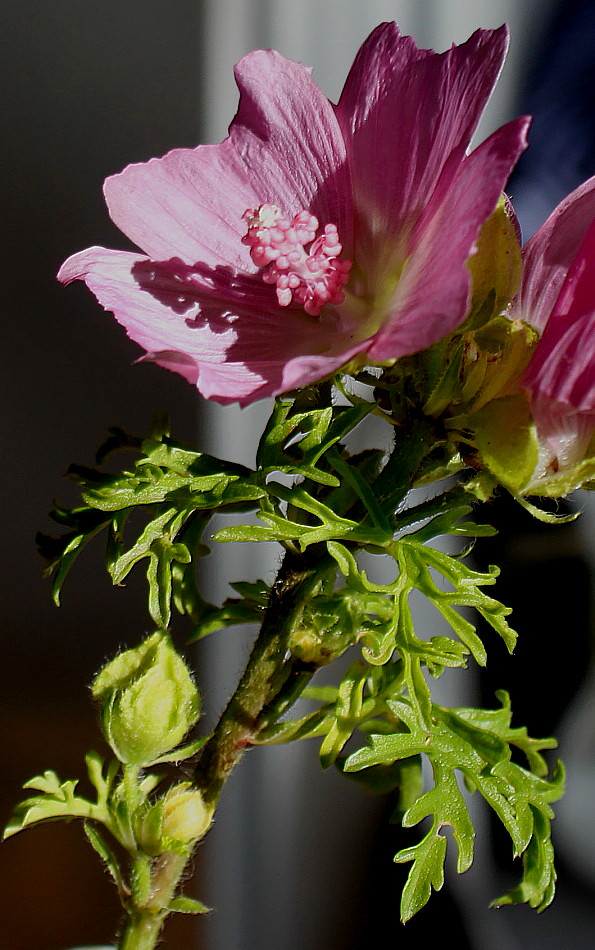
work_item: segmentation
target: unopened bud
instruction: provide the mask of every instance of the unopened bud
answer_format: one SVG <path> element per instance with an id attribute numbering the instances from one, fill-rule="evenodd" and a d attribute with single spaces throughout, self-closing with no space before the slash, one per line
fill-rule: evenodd
<path id="1" fill-rule="evenodd" d="M 139 767 L 147 766 L 179 744 L 198 719 L 200 708 L 199 694 L 184 661 L 175 650 L 168 635 L 158 631 L 137 647 L 122 653 L 109 663 L 97 676 L 92 687 L 93 696 L 100 704 L 104 735 L 118 758 L 121 762 Z"/>
<path id="2" fill-rule="evenodd" d="M 201 792 L 189 783 L 182 783 L 169 790 L 165 797 L 163 808 L 162 836 L 166 839 L 172 839 L 186 843 L 201 838 L 209 828 L 213 811 L 208 809 L 204 802 Z"/>
<path id="3" fill-rule="evenodd" d="M 171 851 L 185 853 L 190 845 L 202 837 L 209 829 L 212 817 L 212 809 L 208 809 L 204 802 L 201 792 L 189 782 L 184 782 L 173 787 L 144 813 L 138 815 L 136 830 L 137 841 L 141 849 L 147 854 L 154 856 Z"/>

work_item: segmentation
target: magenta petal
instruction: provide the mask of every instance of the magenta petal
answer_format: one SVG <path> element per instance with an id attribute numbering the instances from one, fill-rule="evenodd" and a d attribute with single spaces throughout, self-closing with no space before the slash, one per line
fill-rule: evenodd
<path id="1" fill-rule="evenodd" d="M 420 351 L 452 331 L 464 320 L 468 312 L 471 277 L 466 263 L 474 250 L 479 228 L 493 211 L 512 168 L 526 144 L 527 119 L 520 118 L 510 123 L 497 131 L 469 156 L 463 158 L 455 152 L 410 239 L 409 257 L 397 286 L 393 312 L 369 349 L 370 356 L 378 361 L 393 359 Z"/>
<path id="2" fill-rule="evenodd" d="M 318 380 L 331 373 L 365 348 L 366 341 L 356 343 L 333 322 L 318 322 L 297 308 L 279 308 L 273 290 L 259 280 L 231 275 L 224 270 L 193 269 L 179 261 L 154 262 L 141 255 L 94 247 L 75 255 L 65 262 L 57 276 L 65 283 L 82 278 L 105 309 L 111 311 L 130 337 L 146 351 L 146 358 L 179 373 L 196 386 L 204 396 L 225 403 L 237 401 L 243 404 Z"/>
<path id="3" fill-rule="evenodd" d="M 241 101 L 228 138 L 220 144 L 172 151 L 163 158 L 130 167 L 107 181 L 104 189 L 113 220 L 144 254 L 89 249 L 66 262 L 59 277 L 65 281 L 82 278 L 152 359 L 192 381 L 207 398 L 245 403 L 325 378 L 359 354 L 381 363 L 422 349 L 452 330 L 467 315 L 470 275 L 466 265 L 483 222 L 491 212 L 524 141 L 523 120 L 502 130 L 469 157 L 468 145 L 501 66 L 507 42 L 506 30 L 479 31 L 465 44 L 440 55 L 420 49 L 391 23 L 375 29 L 357 56 L 336 110 L 312 81 L 310 70 L 271 51 L 257 51 L 244 58 L 235 70 Z M 281 220 L 302 212 L 319 218 L 305 229 Z M 250 218 L 264 225 L 247 236 L 246 210 L 269 206 Z"/>
<path id="4" fill-rule="evenodd" d="M 517 304 L 517 315 L 543 332 L 567 277 L 568 272 L 590 227 L 595 219 L 595 176 L 584 183 L 560 203 L 544 224 L 528 242 L 523 253 L 524 266 L 523 281 Z"/>
<path id="5" fill-rule="evenodd" d="M 546 333 L 551 325 L 559 322 L 565 327 L 576 317 L 595 311 L 595 217 L 571 264 L 547 324 Z"/>
<path id="6" fill-rule="evenodd" d="M 546 399 L 572 411 L 595 413 L 595 309 L 565 325 L 560 323 L 553 327 L 548 326 L 534 353 L 524 381 L 534 398 L 542 402 Z"/>
<path id="7" fill-rule="evenodd" d="M 427 50 L 419 50 L 411 38 L 401 35 L 395 23 L 386 23 L 377 28 L 361 48 L 352 67 L 337 109 L 337 114 L 347 142 L 356 202 L 358 237 L 356 257 L 366 271 L 373 272 L 386 256 L 386 241 L 392 242 L 396 247 L 424 207 L 452 153 L 461 148 L 466 150 L 502 65 L 508 41 L 506 27 L 493 31 L 478 31 L 464 44 L 439 55 Z"/>
<path id="8" fill-rule="evenodd" d="M 241 96 L 238 113 L 231 126 L 229 138 L 221 144 L 173 151 L 162 158 L 131 166 L 105 182 L 105 193 L 112 219 L 126 235 L 152 258 L 160 261 L 177 255 L 188 263 L 222 264 L 253 273 L 255 268 L 241 239 L 247 229 L 241 215 L 249 208 L 265 203 L 277 204 L 288 215 L 309 208 L 320 217 L 322 224 L 336 223 L 344 244 L 350 244 L 352 223 L 351 194 L 342 136 L 331 104 L 312 80 L 308 69 L 286 59 L 274 51 L 257 51 L 245 57 L 235 69 Z"/>
<path id="9" fill-rule="evenodd" d="M 168 364 L 192 383 L 197 383 L 198 365 L 187 345 L 190 338 L 193 342 L 192 350 L 198 346 L 206 359 L 221 359 L 225 343 L 223 334 L 216 336 L 205 326 L 192 336 L 185 319 L 150 293 L 143 293 L 133 275 L 134 268 L 149 262 L 147 258 L 130 252 L 115 251 L 99 247 L 92 247 L 69 258 L 62 266 L 57 278 L 66 284 L 76 279 L 83 279 L 105 309 L 112 312 L 131 338 L 146 350 L 148 355 L 158 363 Z M 229 342 L 234 338 L 231 327 L 228 332 Z M 164 354 L 162 361 L 157 354 Z"/>

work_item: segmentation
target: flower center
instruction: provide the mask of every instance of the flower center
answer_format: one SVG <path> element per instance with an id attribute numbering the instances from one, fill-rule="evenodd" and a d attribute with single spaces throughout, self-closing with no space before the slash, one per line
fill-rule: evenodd
<path id="1" fill-rule="evenodd" d="M 347 283 L 353 262 L 337 260 L 342 251 L 336 226 L 332 224 L 327 224 L 322 235 L 317 238 L 316 233 L 319 227 L 318 219 L 306 210 L 301 211 L 290 220 L 274 205 L 264 204 L 257 208 L 248 209 L 243 216 L 248 226 L 248 231 L 241 241 L 249 247 L 252 260 L 257 267 L 263 268 L 262 279 L 266 284 L 275 284 L 278 302 L 283 307 L 288 306 L 294 299 L 300 302 L 307 314 L 317 317 L 325 304 L 341 304 L 345 297 L 342 287 Z"/>

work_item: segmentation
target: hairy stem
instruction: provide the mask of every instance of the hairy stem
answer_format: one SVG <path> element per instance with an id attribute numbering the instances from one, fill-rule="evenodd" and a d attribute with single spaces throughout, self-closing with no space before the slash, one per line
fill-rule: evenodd
<path id="1" fill-rule="evenodd" d="M 151 870 L 149 886 L 142 902 L 130 907 L 118 944 L 119 950 L 154 950 L 158 942 L 162 927 L 167 916 L 170 902 L 184 873 L 188 860 L 188 856 L 172 853 L 166 853 L 155 860 Z M 137 857 L 137 862 L 146 861 L 145 855 Z M 138 874 L 138 869 L 133 865 L 132 875 Z"/>
<path id="2" fill-rule="evenodd" d="M 293 627 L 301 612 L 333 562 L 324 547 L 314 546 L 302 555 L 287 551 L 272 592 L 266 614 L 247 666 L 236 691 L 223 714 L 199 761 L 195 776 L 195 782 L 201 790 L 207 805 L 214 805 L 226 780 L 246 749 L 256 737 L 262 725 L 260 718 L 263 712 L 291 684 L 289 691 L 293 699 L 298 698 L 293 688 L 297 665 L 303 667 L 297 659 L 288 656 L 288 641 Z M 305 686 L 307 679 L 302 678 L 299 685 Z"/>
<path id="3" fill-rule="evenodd" d="M 325 548 L 315 546 L 303 555 L 287 551 L 272 592 L 261 629 L 238 687 L 222 716 L 198 763 L 194 778 L 195 785 L 201 790 L 206 804 L 214 806 L 228 776 L 261 729 L 288 708 L 307 684 L 316 669 L 305 671 L 303 662 L 288 654 L 288 642 L 294 623 L 333 563 Z M 151 877 L 151 892 L 145 907 L 132 907 L 118 944 L 119 950 L 152 950 L 157 944 L 169 903 L 184 873 L 188 858 L 174 854 L 165 854 L 155 863 Z"/>
<path id="4" fill-rule="evenodd" d="M 249 746 L 257 742 L 259 733 L 271 725 L 297 700 L 317 669 L 317 664 L 306 664 L 289 652 L 290 636 L 306 605 L 322 587 L 336 566 L 324 544 L 317 544 L 302 552 L 287 550 L 272 590 L 262 625 L 245 670 L 236 689 L 207 744 L 203 748 L 194 773 L 194 784 L 201 790 L 206 806 L 214 808 L 227 779 Z M 146 907 L 133 909 L 122 935 L 118 950 L 152 950 L 156 946 L 169 903 L 184 873 L 188 858 L 172 854 L 162 856 L 153 868 L 151 898 Z M 410 488 L 432 444 L 431 427 L 426 420 L 413 418 L 407 433 L 396 431 L 398 441 L 374 487 L 375 495 L 387 506 L 399 507 Z"/>

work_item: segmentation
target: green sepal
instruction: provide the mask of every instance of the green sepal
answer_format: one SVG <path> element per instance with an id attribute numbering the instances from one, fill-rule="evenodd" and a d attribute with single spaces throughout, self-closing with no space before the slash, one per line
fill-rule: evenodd
<path id="1" fill-rule="evenodd" d="M 207 735 L 200 738 L 188 744 L 174 749 L 170 752 L 163 755 L 152 761 L 151 767 L 164 764 L 172 764 L 177 765 L 191 758 L 197 754 L 211 737 Z"/>
<path id="2" fill-rule="evenodd" d="M 554 475 L 541 477 L 525 487 L 526 494 L 554 498 L 566 496 L 577 489 L 593 490 L 595 486 L 595 457 L 591 456 L 583 460 L 576 465 L 568 469 L 563 468 Z M 546 520 L 544 517 L 539 520 Z M 533 512 L 532 508 L 528 508 Z"/>
<path id="3" fill-rule="evenodd" d="M 175 761 L 180 753 L 177 748 L 197 721 L 200 713 L 200 696 L 187 665 L 175 648 L 168 634 L 158 631 L 133 648 L 123 651 L 103 667 L 92 682 L 92 693 L 99 706 L 103 734 L 120 762 L 137 769 L 150 766 L 159 761 Z"/>
<path id="4" fill-rule="evenodd" d="M 494 400 L 486 405 L 468 420 L 473 432 L 474 443 L 485 465 L 500 483 L 514 492 L 520 492 L 528 483 L 537 465 L 539 449 L 537 434 L 531 413 L 529 402 L 525 393 Z"/>
<path id="5" fill-rule="evenodd" d="M 202 914 L 209 913 L 211 909 L 196 899 L 183 896 L 174 897 L 168 906 L 168 911 L 186 914 Z"/>
<path id="6" fill-rule="evenodd" d="M 580 511 L 572 512 L 564 515 L 545 510 L 530 502 L 525 498 L 517 494 L 512 494 L 516 501 L 530 514 L 537 520 L 543 523 L 550 524 L 566 524 L 574 521 L 580 516 Z"/>
<path id="7" fill-rule="evenodd" d="M 478 310 L 488 297 L 491 301 L 491 315 L 501 313 L 507 306 L 518 290 L 522 269 L 521 250 L 518 229 L 508 202 L 503 194 L 499 200 L 495 210 L 480 228 L 477 240 L 477 251 L 466 264 L 472 275 L 472 296 L 471 313 Z"/>

